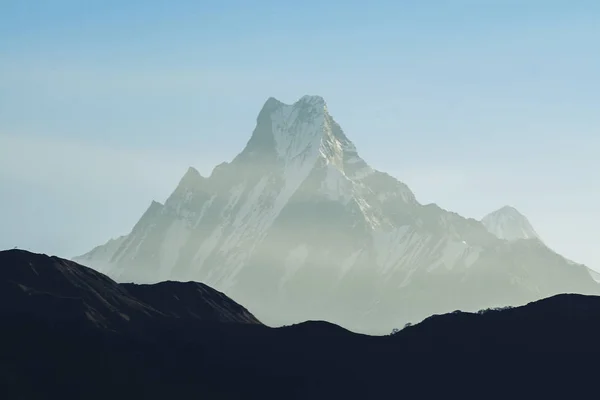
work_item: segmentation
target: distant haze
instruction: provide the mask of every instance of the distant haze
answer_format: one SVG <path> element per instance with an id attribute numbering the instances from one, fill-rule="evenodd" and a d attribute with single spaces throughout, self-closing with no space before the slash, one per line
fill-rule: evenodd
<path id="1" fill-rule="evenodd" d="M 507 204 L 524 214 L 547 245 L 563 255 L 600 271 L 600 253 L 597 242 L 600 220 L 600 185 L 595 175 L 600 169 L 600 77 L 600 56 L 594 50 L 600 38 L 600 3 L 588 1 L 471 1 L 375 2 L 367 9 L 364 2 L 319 2 L 310 0 L 301 3 L 224 1 L 211 4 L 184 1 L 168 7 L 165 2 L 68 1 L 40 2 L 35 9 L 20 1 L 3 2 L 0 22 L 0 248 L 18 247 L 70 257 L 84 252 L 109 238 L 128 233 L 152 200 L 165 200 L 190 165 L 206 176 L 218 162 L 229 161 L 244 148 L 263 102 L 271 95 L 289 103 L 308 93 L 324 96 L 330 110 L 368 163 L 408 184 L 421 203 L 434 202 L 447 209 L 478 219 Z"/>

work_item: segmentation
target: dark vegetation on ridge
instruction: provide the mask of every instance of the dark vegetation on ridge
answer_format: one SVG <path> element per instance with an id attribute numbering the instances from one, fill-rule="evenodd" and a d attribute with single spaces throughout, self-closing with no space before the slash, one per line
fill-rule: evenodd
<path id="1" fill-rule="evenodd" d="M 166 282 L 154 285 L 118 284 L 98 272 L 69 261 L 18 250 L 0 252 L 0 327 L 3 339 L 0 356 L 0 387 L 10 390 L 9 398 L 181 398 L 188 396 L 210 399 L 363 399 L 396 398 L 417 393 L 422 399 L 434 394 L 452 397 L 468 390 L 499 390 L 507 384 L 519 386 L 520 396 L 528 389 L 538 397 L 554 393 L 551 387 L 540 382 L 559 375 L 562 382 L 583 382 L 595 369 L 582 361 L 587 353 L 600 351 L 600 296 L 560 295 L 516 308 L 475 314 L 457 312 L 433 317 L 388 336 L 378 337 L 359 335 L 325 322 L 308 322 L 284 328 L 270 328 L 260 323 L 250 312 L 221 293 L 199 283 Z"/>

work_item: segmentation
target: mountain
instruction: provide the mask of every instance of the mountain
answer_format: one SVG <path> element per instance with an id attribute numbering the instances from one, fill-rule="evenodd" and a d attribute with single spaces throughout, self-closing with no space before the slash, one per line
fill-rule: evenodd
<path id="1" fill-rule="evenodd" d="M 373 169 L 359 155 L 356 148 L 330 114 L 324 100 L 318 96 L 305 96 L 290 106 L 270 97 L 258 115 L 256 127 L 242 152 L 230 162 L 218 165 L 207 178 L 193 168 L 189 169 L 164 204 L 153 202 L 127 236 L 99 247 L 74 260 L 104 272 L 119 282 L 151 283 L 165 280 L 202 281 L 253 309 L 260 320 L 270 325 L 280 325 L 315 319 L 330 321 L 356 331 L 368 333 L 384 333 L 407 322 L 416 322 L 432 314 L 452 311 L 456 309 L 470 310 L 510 304 L 515 305 L 563 292 L 598 294 L 598 285 L 591 278 L 584 266 L 572 265 L 539 241 L 509 242 L 499 239 L 480 222 L 445 210 L 434 204 L 421 205 L 407 186 L 390 175 Z"/>
<path id="2" fill-rule="evenodd" d="M 493 212 L 485 216 L 481 221 L 488 231 L 500 239 L 512 241 L 523 239 L 533 239 L 541 241 L 541 239 L 526 217 L 516 209 L 510 206 L 505 206 L 500 209 Z M 600 283 L 600 273 L 586 267 L 589 274 L 595 282 Z M 572 265 L 579 265 L 576 263 L 567 259 L 567 262 Z"/>
<path id="3" fill-rule="evenodd" d="M 485 216 L 481 221 L 488 231 L 497 237 L 506 240 L 531 239 L 536 239 L 541 240 L 539 236 L 532 226 L 527 218 L 516 209 L 510 206 L 505 206 Z"/>
<path id="4" fill-rule="evenodd" d="M 398 393 L 431 397 L 462 395 L 472 390 L 479 396 L 491 387 L 495 394 L 504 387 L 523 395 L 527 390 L 542 397 L 557 393 L 554 385 L 543 385 L 550 379 L 568 384 L 570 393 L 587 381 L 594 382 L 589 375 L 595 372 L 586 361 L 598 351 L 597 338 L 600 334 L 600 296 L 560 295 L 513 309 L 487 310 L 475 314 L 459 312 L 434 316 L 392 335 L 377 337 L 356 334 L 327 322 L 311 321 L 283 328 L 270 328 L 259 323 L 241 306 L 205 285 L 169 282 L 157 285 L 135 286 L 118 284 L 101 274 L 67 260 L 19 251 L 0 252 L 0 284 L 1 292 L 0 325 L 4 345 L 0 351 L 0 385 L 7 398 L 153 399 L 199 397 L 214 399 L 349 399 L 386 398 Z M 94 323 L 99 320 L 110 322 L 110 326 Z M 241 315 L 240 319 L 231 320 L 231 315 Z"/>
<path id="5" fill-rule="evenodd" d="M 164 282 L 156 285 L 119 284 L 102 274 L 91 269 L 63 259 L 19 250 L 0 251 L 0 314 L 26 315 L 55 322 L 86 321 L 87 325 L 113 330 L 143 326 L 148 319 L 166 319 L 170 318 L 195 319 L 205 322 L 223 322 L 261 324 L 258 320 L 245 309 L 221 293 L 199 283 Z"/>

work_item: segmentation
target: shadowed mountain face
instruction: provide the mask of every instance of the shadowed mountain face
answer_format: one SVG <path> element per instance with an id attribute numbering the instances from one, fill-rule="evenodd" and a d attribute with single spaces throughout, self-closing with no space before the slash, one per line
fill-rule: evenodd
<path id="1" fill-rule="evenodd" d="M 259 323 L 246 310 L 223 295 L 201 284 L 168 282 L 149 286 L 119 285 L 97 272 L 65 260 L 19 251 L 0 252 L 0 283 L 2 302 L 0 321 L 4 345 L 0 350 L 0 387 L 13 398 L 140 398 L 161 399 L 188 396 L 216 399 L 356 399 L 393 397 L 396 393 L 432 396 L 463 394 L 470 389 L 479 393 L 493 387 L 498 378 L 509 371 L 515 376 L 501 384 L 532 391 L 539 396 L 553 394 L 554 388 L 539 383 L 555 377 L 569 383 L 585 381 L 590 370 L 573 352 L 588 354 L 600 350 L 595 341 L 600 334 L 600 296 L 561 295 L 514 309 L 473 314 L 459 312 L 433 317 L 391 336 L 373 337 L 356 334 L 326 322 L 308 322 L 284 328 L 269 328 Z M 552 359 L 543 355 L 539 351 L 552 353 Z"/>
<path id="2" fill-rule="evenodd" d="M 208 178 L 191 168 L 164 204 L 153 202 L 128 236 L 114 240 L 75 260 L 109 275 L 119 282 L 151 283 L 165 280 L 202 281 L 252 309 L 261 321 L 273 326 L 313 319 L 327 320 L 356 331 L 383 334 L 407 322 L 416 322 L 432 314 L 462 309 L 470 310 L 510 304 L 516 305 L 563 292 L 599 294 L 599 287 L 583 266 L 569 262 L 536 239 L 526 243 L 502 240 L 480 221 L 465 218 L 434 205 L 421 205 L 406 185 L 385 173 L 374 170 L 359 155 L 356 148 L 329 113 L 324 100 L 317 96 L 305 96 L 290 106 L 271 98 L 264 105 L 258 116 L 255 130 L 243 151 L 230 162 L 217 166 Z M 505 227 L 501 217 L 495 226 Z"/>
<path id="3" fill-rule="evenodd" d="M 136 298 L 169 317 L 226 323 L 241 323 L 258 324 L 258 320 L 242 306 L 234 302 L 222 293 L 200 283 L 190 282 L 186 283 L 174 282 L 164 282 L 151 285 L 120 284 L 125 290 Z"/>
<path id="4" fill-rule="evenodd" d="M 6 314 L 25 315 L 55 322 L 84 321 L 91 326 L 115 330 L 141 327 L 149 319 L 161 320 L 171 318 L 194 319 L 207 322 L 261 323 L 248 311 L 219 292 L 199 283 L 166 282 L 151 286 L 118 284 L 104 275 L 91 269 L 63 259 L 16 250 L 0 252 L 0 310 Z"/>

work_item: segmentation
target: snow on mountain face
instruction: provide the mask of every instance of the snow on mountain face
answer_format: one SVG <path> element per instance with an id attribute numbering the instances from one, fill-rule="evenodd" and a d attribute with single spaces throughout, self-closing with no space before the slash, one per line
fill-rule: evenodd
<path id="1" fill-rule="evenodd" d="M 540 239 L 540 238 L 526 217 L 513 207 L 506 206 L 485 216 L 482 220 L 483 225 L 487 228 L 489 232 L 501 239 L 512 241 L 512 240 L 525 239 Z"/>
<path id="2" fill-rule="evenodd" d="M 245 305 L 263 321 L 274 325 L 318 319 L 328 320 L 358 331 L 382 333 L 409 321 L 414 322 L 434 313 L 524 302 L 567 287 L 573 292 L 591 290 L 589 273 L 578 268 L 562 269 L 564 259 L 542 246 L 505 243 L 488 232 L 482 223 L 462 217 L 433 205 L 421 205 L 407 186 L 389 175 L 372 169 L 359 155 L 355 147 L 331 116 L 323 99 L 318 96 L 305 96 L 290 106 L 272 98 L 268 99 L 258 116 L 255 130 L 243 151 L 230 162 L 218 165 L 207 179 L 191 167 L 164 205 L 154 202 L 127 236 L 93 250 L 75 261 L 99 268 L 116 280 L 123 282 L 151 283 L 163 280 L 196 280 L 212 286 Z M 551 279 L 542 278 L 543 268 L 555 268 Z"/>

